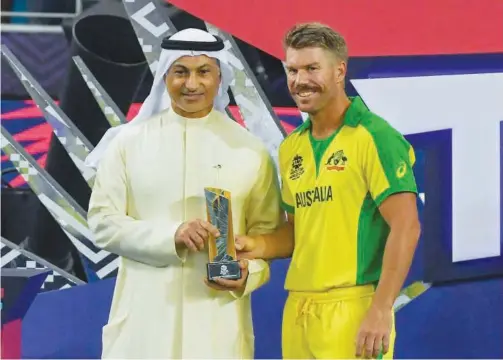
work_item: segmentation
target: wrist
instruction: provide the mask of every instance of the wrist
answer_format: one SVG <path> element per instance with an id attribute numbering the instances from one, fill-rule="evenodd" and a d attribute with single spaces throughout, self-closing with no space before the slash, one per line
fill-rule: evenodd
<path id="1" fill-rule="evenodd" d="M 262 259 L 267 257 L 266 250 L 266 240 L 264 235 L 258 235 L 253 237 L 255 245 L 255 253 L 257 254 L 256 258 L 262 258 Z"/>
<path id="2" fill-rule="evenodd" d="M 394 302 L 389 298 L 381 298 L 377 292 L 374 296 L 371 304 L 371 308 L 382 311 L 388 311 L 392 310 Z"/>

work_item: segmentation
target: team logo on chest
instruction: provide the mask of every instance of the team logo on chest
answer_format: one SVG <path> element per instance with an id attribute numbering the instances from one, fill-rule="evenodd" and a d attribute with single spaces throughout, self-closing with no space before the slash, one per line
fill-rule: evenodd
<path id="1" fill-rule="evenodd" d="M 338 150 L 330 155 L 330 156 L 325 164 L 326 169 L 330 171 L 342 171 L 345 169 L 348 159 L 345 154 L 343 150 Z"/>
<path id="2" fill-rule="evenodd" d="M 292 161 L 292 164 L 289 176 L 290 180 L 295 180 L 300 178 L 300 177 L 304 172 L 305 171 L 303 165 L 303 158 L 299 155 L 295 155 Z"/>

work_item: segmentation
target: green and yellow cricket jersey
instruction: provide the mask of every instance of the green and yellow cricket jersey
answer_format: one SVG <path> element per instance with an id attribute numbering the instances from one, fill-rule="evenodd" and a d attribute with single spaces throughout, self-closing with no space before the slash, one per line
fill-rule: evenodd
<path id="1" fill-rule="evenodd" d="M 279 157 L 282 186 L 282 200 L 284 209 L 295 216 L 295 248 L 285 282 L 285 288 L 290 291 L 323 291 L 330 288 L 375 283 L 380 277 L 383 253 L 389 230 L 388 226 L 380 214 L 378 207 L 390 194 L 401 192 L 418 192 L 412 168 L 416 159 L 413 149 L 403 136 L 384 120 L 370 111 L 359 97 L 354 97 L 345 115 L 343 125 L 333 134 L 324 140 L 317 140 L 312 137 L 309 119 L 288 136 L 280 146 Z"/>

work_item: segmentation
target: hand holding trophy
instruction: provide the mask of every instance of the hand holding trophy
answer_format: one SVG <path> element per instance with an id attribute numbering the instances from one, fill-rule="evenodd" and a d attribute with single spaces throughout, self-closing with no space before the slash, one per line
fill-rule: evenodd
<path id="1" fill-rule="evenodd" d="M 218 279 L 239 280 L 242 276 L 240 263 L 237 260 L 233 230 L 230 192 L 224 190 L 215 188 L 205 188 L 206 207 L 207 211 L 208 221 L 219 230 L 220 236 L 216 237 L 210 234 L 208 241 L 209 262 L 207 265 L 207 278 L 211 283 Z"/>

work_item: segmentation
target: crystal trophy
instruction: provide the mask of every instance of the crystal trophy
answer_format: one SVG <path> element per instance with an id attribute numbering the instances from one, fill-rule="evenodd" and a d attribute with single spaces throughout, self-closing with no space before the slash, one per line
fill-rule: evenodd
<path id="1" fill-rule="evenodd" d="M 234 238 L 232 221 L 231 198 L 229 192 L 221 189 L 213 188 L 205 188 L 206 208 L 208 221 L 219 230 L 220 236 L 216 238 L 210 234 L 208 241 L 209 262 L 207 265 L 207 275 L 209 280 L 212 281 L 216 278 L 231 279 L 236 280 L 241 278 L 241 272 L 236 253 Z"/>

